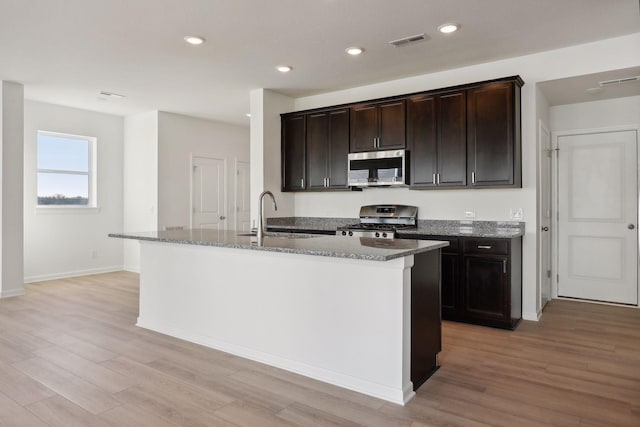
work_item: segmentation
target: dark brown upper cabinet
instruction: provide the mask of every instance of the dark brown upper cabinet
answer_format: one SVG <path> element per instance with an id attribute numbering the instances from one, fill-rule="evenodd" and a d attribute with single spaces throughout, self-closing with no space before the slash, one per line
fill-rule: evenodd
<path id="1" fill-rule="evenodd" d="M 305 189 L 305 147 L 306 119 L 304 114 L 282 116 L 282 126 L 281 130 L 282 136 L 282 191 L 297 191 Z"/>
<path id="2" fill-rule="evenodd" d="M 407 146 L 410 151 L 410 160 L 411 188 L 466 187 L 466 91 L 454 91 L 444 93 L 420 95 L 407 99 Z"/>
<path id="3" fill-rule="evenodd" d="M 351 107 L 350 152 L 358 152 L 405 148 L 406 143 L 405 124 L 405 103 L 404 98 L 390 101 L 355 105 Z"/>
<path id="4" fill-rule="evenodd" d="M 347 189 L 347 178 L 349 143 L 349 108 L 343 108 L 335 110 L 307 114 L 306 141 L 306 189 L 311 190 L 338 189 Z"/>
<path id="5" fill-rule="evenodd" d="M 502 81 L 486 84 L 468 89 L 467 94 L 467 159 L 468 163 L 467 178 L 471 187 L 521 187 L 521 140 L 520 117 L 520 89 L 523 83 L 519 76 Z"/>
<path id="6" fill-rule="evenodd" d="M 521 187 L 521 119 L 520 94 L 523 83 L 519 76 L 514 76 L 408 95 L 287 114 L 282 114 L 282 191 L 327 190 L 347 189 L 348 153 L 408 148 L 410 183 L 412 189 Z"/>

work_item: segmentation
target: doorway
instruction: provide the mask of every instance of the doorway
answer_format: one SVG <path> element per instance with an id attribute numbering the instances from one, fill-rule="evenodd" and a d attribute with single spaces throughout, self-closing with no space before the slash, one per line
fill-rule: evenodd
<path id="1" fill-rule="evenodd" d="M 552 172 L 553 152 L 551 134 L 547 126 L 540 119 L 539 124 L 540 169 L 540 239 L 539 254 L 541 262 L 540 269 L 541 284 L 540 295 L 540 302 L 539 306 L 542 310 L 551 298 L 552 286 L 552 219 L 552 202 L 553 198 L 552 183 Z"/>
<path id="2" fill-rule="evenodd" d="M 236 212 L 235 219 L 235 229 L 245 232 L 249 232 L 251 227 L 250 224 L 250 169 L 249 162 L 236 160 L 235 198 L 235 207 Z"/>
<path id="3" fill-rule="evenodd" d="M 191 228 L 197 229 L 204 228 L 220 230 L 226 228 L 226 159 L 192 156 L 192 172 L 191 199 L 192 203 Z"/>
<path id="4" fill-rule="evenodd" d="M 555 139 L 558 152 L 557 169 L 557 192 L 556 197 L 558 209 L 557 228 L 558 269 L 557 296 L 631 305 L 638 305 L 638 130 L 631 128 L 556 133 Z"/>

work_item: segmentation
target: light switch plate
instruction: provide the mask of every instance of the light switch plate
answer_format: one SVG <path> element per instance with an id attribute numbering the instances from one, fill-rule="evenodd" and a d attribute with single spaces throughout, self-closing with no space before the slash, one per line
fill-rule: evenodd
<path id="1" fill-rule="evenodd" d="M 510 219 L 513 220 L 523 220 L 523 209 L 521 208 L 510 208 Z"/>
<path id="2" fill-rule="evenodd" d="M 476 218 L 476 212 L 474 211 L 465 211 L 464 216 L 466 217 L 464 218 L 472 219 Z"/>

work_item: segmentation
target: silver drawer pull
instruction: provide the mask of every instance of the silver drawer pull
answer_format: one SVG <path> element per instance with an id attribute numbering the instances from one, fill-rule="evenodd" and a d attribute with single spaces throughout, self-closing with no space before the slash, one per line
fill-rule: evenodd
<path id="1" fill-rule="evenodd" d="M 479 245 L 476 247 L 479 249 L 491 249 L 492 247 L 493 246 Z"/>

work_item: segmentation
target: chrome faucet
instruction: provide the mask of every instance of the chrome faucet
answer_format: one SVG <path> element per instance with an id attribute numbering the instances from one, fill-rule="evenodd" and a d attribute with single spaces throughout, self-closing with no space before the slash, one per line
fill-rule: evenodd
<path id="1" fill-rule="evenodd" d="M 277 206 L 274 195 L 270 191 L 266 190 L 259 195 L 258 212 L 257 237 L 257 242 L 260 247 L 263 240 L 265 229 L 264 231 L 264 226 L 265 220 L 263 216 L 263 199 L 265 195 L 269 195 L 273 202 L 273 207 L 277 212 Z"/>

